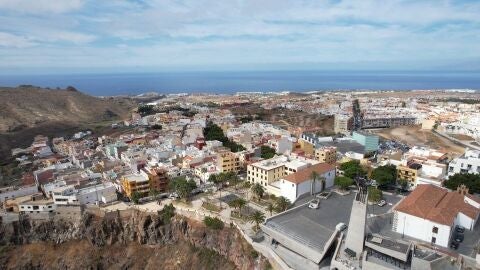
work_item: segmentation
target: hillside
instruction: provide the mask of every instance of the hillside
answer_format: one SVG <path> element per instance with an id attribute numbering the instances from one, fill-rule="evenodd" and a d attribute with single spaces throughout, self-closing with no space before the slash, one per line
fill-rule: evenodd
<path id="1" fill-rule="evenodd" d="M 56 220 L 43 222 L 26 219 L 7 224 L 0 224 L 0 269 L 206 269 L 269 269 L 267 260 L 253 250 L 236 229 L 227 227 L 221 230 L 214 230 L 206 228 L 203 223 L 180 216 L 175 217 L 170 221 L 162 219 L 159 215 L 135 212 L 120 215 L 112 212 L 110 216 L 101 218 L 86 213 L 79 222 Z"/>
<path id="2" fill-rule="evenodd" d="M 135 105 L 135 102 L 129 99 L 109 98 L 97 98 L 82 93 L 72 88 L 57 90 L 44 89 L 31 86 L 24 86 L 15 88 L 0 88 L 0 133 L 7 132 L 15 132 L 27 128 L 31 128 L 51 122 L 63 122 L 69 124 L 76 124 L 90 122 L 96 122 L 116 119 L 125 117 Z"/>
<path id="3" fill-rule="evenodd" d="M 50 137 L 63 136 L 69 136 L 81 130 L 108 126 L 109 121 L 121 119 L 129 115 L 130 111 L 137 106 L 137 101 L 129 98 L 98 98 L 84 94 L 72 88 L 56 90 L 46 89 L 30 86 L 24 86 L 15 88 L 0 87 L 0 163 L 9 157 L 12 148 L 29 146 L 35 135 L 40 134 Z"/>

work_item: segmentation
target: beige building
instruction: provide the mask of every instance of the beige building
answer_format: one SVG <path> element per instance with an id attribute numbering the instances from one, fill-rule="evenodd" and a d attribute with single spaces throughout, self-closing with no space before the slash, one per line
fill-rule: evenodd
<path id="1" fill-rule="evenodd" d="M 349 133 L 349 128 L 351 124 L 351 119 L 352 117 L 345 115 L 335 115 L 334 120 L 334 132 L 337 133 L 341 133 L 345 134 Z"/>
<path id="2" fill-rule="evenodd" d="M 303 139 L 299 139 L 298 142 L 300 146 L 300 149 L 304 151 L 305 155 L 310 157 L 314 155 L 314 145 L 311 143 Z"/>
<path id="3" fill-rule="evenodd" d="M 319 161 L 321 163 L 335 164 L 336 162 L 336 147 L 323 147 L 315 149 L 315 160 Z"/>
<path id="4" fill-rule="evenodd" d="M 269 188 L 267 186 L 272 183 L 287 175 L 292 174 L 300 170 L 320 162 L 314 160 L 303 158 L 305 159 L 293 159 L 286 156 L 279 156 L 274 158 L 260 161 L 247 166 L 247 181 L 253 184 L 258 183 L 267 188 L 267 192 L 269 192 Z"/>
<path id="5" fill-rule="evenodd" d="M 236 154 L 230 151 L 223 151 L 218 153 L 217 158 L 217 165 L 219 169 L 220 172 L 237 172 L 241 170 L 242 166 L 240 161 L 240 157 Z"/>

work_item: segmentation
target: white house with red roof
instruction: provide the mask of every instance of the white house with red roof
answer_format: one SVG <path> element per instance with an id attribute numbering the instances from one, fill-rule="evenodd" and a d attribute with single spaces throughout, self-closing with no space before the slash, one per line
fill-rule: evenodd
<path id="1" fill-rule="evenodd" d="M 418 185 L 416 189 L 399 204 L 394 208 L 394 217 L 392 230 L 398 233 L 415 238 L 441 246 L 447 247 L 457 225 L 469 230 L 473 229 L 478 219 L 480 212 L 480 199 L 472 195 L 468 194 L 468 189 L 463 186 L 459 187 L 456 191 L 450 191 L 444 188 L 429 184 Z"/>
<path id="2" fill-rule="evenodd" d="M 272 185 L 277 185 L 280 190 L 280 195 L 289 199 L 292 203 L 303 194 L 313 192 L 314 194 L 322 191 L 334 185 L 335 171 L 335 166 L 325 163 L 319 163 L 301 169 L 296 172 L 286 175 L 276 182 L 272 183 Z M 312 174 L 314 171 L 317 175 L 314 184 Z"/>

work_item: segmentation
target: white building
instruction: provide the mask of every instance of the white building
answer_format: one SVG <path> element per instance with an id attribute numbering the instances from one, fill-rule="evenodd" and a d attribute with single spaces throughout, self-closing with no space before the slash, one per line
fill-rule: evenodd
<path id="1" fill-rule="evenodd" d="M 16 186 L 1 188 L 0 191 L 0 202 L 4 202 L 8 199 L 13 199 L 19 197 L 25 196 L 32 195 L 38 192 L 38 187 L 35 185 L 25 185 L 27 186 L 23 186 L 15 187 Z"/>
<path id="2" fill-rule="evenodd" d="M 480 212 L 480 198 L 470 195 L 465 187 L 461 187 L 456 191 L 451 192 L 446 189 L 432 185 L 418 185 L 416 189 L 397 206 L 395 206 L 392 230 L 403 235 L 405 235 L 430 243 L 445 247 L 448 247 L 451 236 L 454 231 L 455 226 L 459 225 L 469 230 L 473 229 L 478 219 Z"/>
<path id="3" fill-rule="evenodd" d="M 448 173 L 448 177 L 457 173 L 467 173 L 480 174 L 480 150 L 466 150 L 466 152 L 460 157 L 453 159 L 449 164 Z"/>
<path id="4" fill-rule="evenodd" d="M 52 200 L 34 199 L 32 200 L 26 201 L 19 204 L 19 211 L 20 213 L 29 214 L 35 214 L 52 213 L 56 210 L 56 206 Z"/>
<path id="5" fill-rule="evenodd" d="M 83 188 L 77 189 L 72 185 L 65 186 L 57 188 L 53 190 L 52 195 L 55 204 L 63 205 L 72 204 L 78 204 L 83 205 L 87 204 L 108 203 L 117 200 L 116 189 L 113 183 L 108 182 Z"/>
<path id="6" fill-rule="evenodd" d="M 315 194 L 333 186 L 334 185 L 335 171 L 335 166 L 325 163 L 318 163 L 320 164 L 311 165 L 305 168 L 301 169 L 294 173 L 289 174 L 283 177 L 278 181 L 272 183 L 271 187 L 278 187 L 278 196 L 282 196 L 288 199 L 292 202 L 295 202 L 297 198 L 306 193 L 312 192 Z M 318 175 L 315 180 L 315 185 L 313 185 L 312 173 L 316 172 Z"/>

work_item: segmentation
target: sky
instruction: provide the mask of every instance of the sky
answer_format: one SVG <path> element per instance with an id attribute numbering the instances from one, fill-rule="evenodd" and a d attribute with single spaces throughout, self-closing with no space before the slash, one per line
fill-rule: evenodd
<path id="1" fill-rule="evenodd" d="M 406 1 L 336 0 L 329 1 L 313 0 L 150 0 L 0 0 L 0 74 L 140 71 L 227 70 L 300 70 L 304 69 L 335 70 L 480 70 L 480 1 L 410 0 Z"/>

